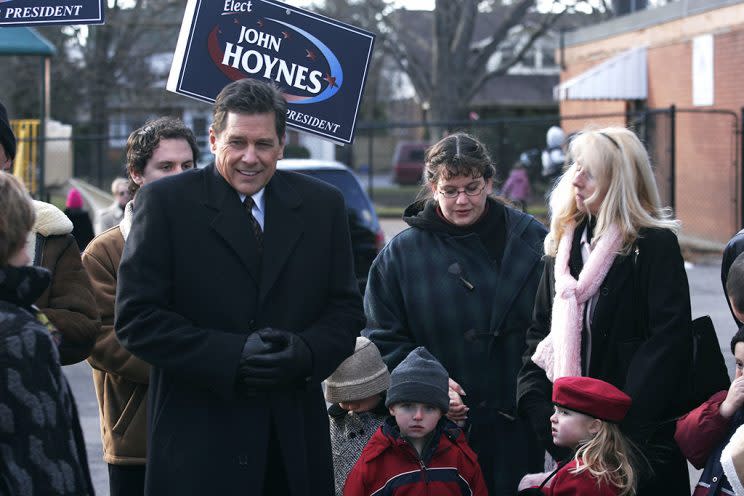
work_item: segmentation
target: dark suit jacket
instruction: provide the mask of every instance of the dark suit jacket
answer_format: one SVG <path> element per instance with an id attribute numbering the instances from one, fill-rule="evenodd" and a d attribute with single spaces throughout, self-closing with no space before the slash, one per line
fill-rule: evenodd
<path id="1" fill-rule="evenodd" d="M 293 495 L 320 495 L 333 493 L 328 422 L 320 383 L 354 350 L 355 338 L 365 323 L 355 278 L 345 205 L 340 192 L 322 182 L 293 173 L 277 171 L 266 188 L 263 264 L 259 264 L 249 217 L 238 196 L 212 166 L 153 182 L 138 193 L 132 229 L 125 246 L 118 278 L 116 332 L 124 347 L 151 365 L 147 479 L 147 494 L 261 494 L 270 422 L 275 425 Z M 307 388 L 261 393 L 249 398 L 236 394 L 235 381 L 241 351 L 248 334 L 267 325 L 301 334 L 313 353 L 312 381 Z"/>

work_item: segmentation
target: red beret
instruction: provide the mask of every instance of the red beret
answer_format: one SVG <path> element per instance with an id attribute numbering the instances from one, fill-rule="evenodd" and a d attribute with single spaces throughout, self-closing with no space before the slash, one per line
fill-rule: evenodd
<path id="1" fill-rule="evenodd" d="M 628 395 L 609 383 L 589 377 L 561 377 L 555 381 L 553 386 L 552 401 L 558 405 L 599 419 L 617 423 L 622 421 L 631 405 L 631 399 Z"/>

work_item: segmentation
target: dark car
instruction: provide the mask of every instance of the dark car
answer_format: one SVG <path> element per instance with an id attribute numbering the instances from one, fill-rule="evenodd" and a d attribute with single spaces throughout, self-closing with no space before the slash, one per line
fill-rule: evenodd
<path id="1" fill-rule="evenodd" d="M 364 293 L 370 265 L 384 245 L 385 238 L 373 206 L 370 200 L 356 175 L 346 166 L 340 162 L 325 160 L 301 159 L 285 159 L 278 162 L 277 169 L 297 172 L 311 176 L 331 184 L 341 191 L 346 202 L 354 257 L 355 270 L 360 289 Z"/>

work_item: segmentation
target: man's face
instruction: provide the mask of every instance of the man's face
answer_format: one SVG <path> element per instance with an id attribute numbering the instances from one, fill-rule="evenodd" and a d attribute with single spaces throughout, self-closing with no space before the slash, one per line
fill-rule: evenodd
<path id="1" fill-rule="evenodd" d="M 224 130 L 218 134 L 210 127 L 210 146 L 215 158 L 215 166 L 224 179 L 239 193 L 248 196 L 252 195 L 264 188 L 275 172 L 277 161 L 283 157 L 284 137 L 277 136 L 274 113 L 246 114 L 228 112 Z"/>
<path id="2" fill-rule="evenodd" d="M 117 185 L 115 193 L 117 202 L 120 207 L 124 208 L 128 202 L 131 198 L 127 183 Z"/>
<path id="3" fill-rule="evenodd" d="M 131 175 L 134 182 L 141 186 L 145 185 L 151 182 L 164 177 L 177 174 L 194 167 L 194 158 L 192 150 L 187 140 L 179 138 L 173 139 L 161 139 L 141 174 L 135 171 L 131 171 Z"/>
<path id="4" fill-rule="evenodd" d="M 12 170 L 12 161 L 10 157 L 6 152 L 3 145 L 0 143 L 0 171 L 9 172 Z"/>

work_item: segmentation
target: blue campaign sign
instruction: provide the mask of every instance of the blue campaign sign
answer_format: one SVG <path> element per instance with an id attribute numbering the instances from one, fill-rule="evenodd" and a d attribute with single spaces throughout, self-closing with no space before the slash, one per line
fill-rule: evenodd
<path id="1" fill-rule="evenodd" d="M 51 24 L 66 24 L 70 25 L 81 24 L 104 24 L 104 0 L 0 0 L 0 26 L 33 26 Z"/>
<path id="2" fill-rule="evenodd" d="M 374 42 L 373 34 L 323 16 L 278 2 L 265 0 L 189 0 L 183 22 L 167 86 L 168 90 L 212 103 L 223 87 L 233 81 L 245 78 L 255 78 L 274 82 L 282 91 L 288 103 L 287 126 L 315 134 L 339 143 L 352 143 L 354 129 Z"/>

